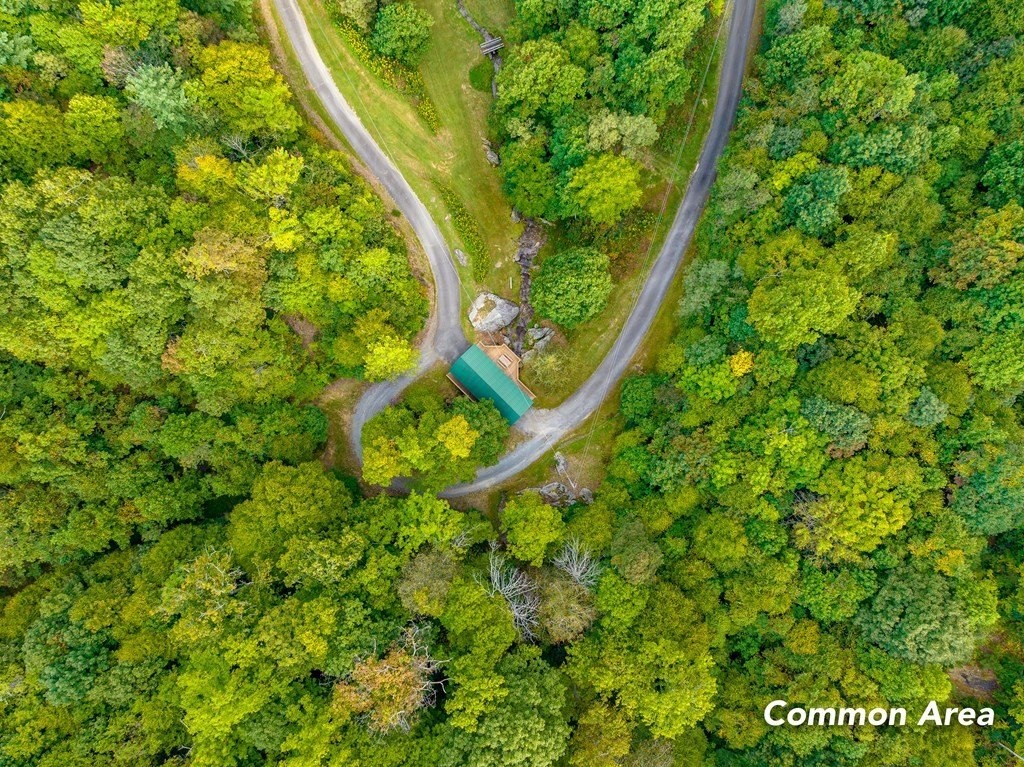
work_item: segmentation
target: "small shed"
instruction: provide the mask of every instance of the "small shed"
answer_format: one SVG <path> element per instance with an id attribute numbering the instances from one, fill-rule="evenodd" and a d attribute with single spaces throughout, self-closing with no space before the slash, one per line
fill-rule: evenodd
<path id="1" fill-rule="evenodd" d="M 517 380 L 519 358 L 505 345 L 490 347 L 495 353 L 494 357 L 477 345 L 473 345 L 453 364 L 448 377 L 464 393 L 475 399 L 487 399 L 492 400 L 500 413 L 513 425 L 532 407 L 532 393 Z M 508 360 L 508 364 L 500 366 L 496 360 Z"/>

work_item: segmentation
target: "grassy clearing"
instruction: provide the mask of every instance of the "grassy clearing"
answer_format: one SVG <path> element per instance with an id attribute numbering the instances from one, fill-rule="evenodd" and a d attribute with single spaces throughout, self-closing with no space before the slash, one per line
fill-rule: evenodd
<path id="1" fill-rule="evenodd" d="M 464 5 L 474 19 L 494 36 L 499 37 L 504 36 L 508 27 L 515 18 L 515 7 L 512 0 L 464 0 Z"/>
<path id="2" fill-rule="evenodd" d="M 421 398 L 433 399 L 440 395 L 443 400 L 448 401 L 460 395 L 459 389 L 447 378 L 448 366 L 438 363 L 420 378 L 411 383 L 402 396 L 402 401 L 414 401 Z"/>
<path id="3" fill-rule="evenodd" d="M 695 77 L 693 92 L 687 102 L 676 108 L 661 131 L 661 136 L 649 158 L 651 183 L 646 191 L 646 208 L 657 217 L 653 230 L 635 247 L 613 261 L 613 276 L 616 286 L 604 311 L 583 325 L 565 333 L 564 342 L 553 347 L 551 353 L 557 355 L 561 374 L 541 381 L 527 364 L 523 369 L 523 380 L 537 395 L 537 406 L 552 407 L 560 403 L 590 375 L 610 348 L 633 306 L 647 273 L 647 269 L 663 243 L 685 191 L 687 182 L 698 161 L 702 144 L 712 118 L 718 81 L 718 63 L 723 44 L 715 45 L 718 22 L 706 26 L 693 54 Z M 571 244 L 559 241 L 556 233 L 542 255 Z M 697 91 L 706 66 L 707 78 L 699 97 Z M 665 302 L 674 305 L 677 299 Z"/>
<path id="4" fill-rule="evenodd" d="M 424 85 L 442 126 L 435 135 L 407 96 L 385 83 L 362 64 L 346 37 L 334 25 L 320 0 L 300 0 L 300 5 L 318 49 L 343 95 L 431 212 L 449 242 L 469 252 L 474 246 L 464 241 L 438 187 L 451 189 L 478 225 L 489 268 L 477 269 L 480 284 L 503 292 L 518 289 L 517 269 L 513 260 L 520 226 L 512 223 L 510 207 L 501 192 L 497 171 L 487 163 L 483 148 L 490 95 L 473 89 L 468 82 L 470 68 L 481 60 L 476 35 L 447 0 L 422 0 L 418 4 L 435 18 L 434 33 L 421 67 Z M 475 282 L 468 268 L 462 275 L 468 286 Z"/>
<path id="5" fill-rule="evenodd" d="M 469 82 L 470 70 L 484 60 L 479 50 L 480 38 L 458 13 L 454 0 L 418 0 L 417 4 L 434 17 L 431 40 L 420 67 L 426 89 L 435 105 L 443 127 L 438 137 L 450 150 L 449 183 L 481 230 L 489 256 L 490 269 L 478 271 L 477 276 L 480 283 L 498 291 L 508 290 L 509 277 L 518 292 L 518 269 L 513 259 L 522 226 L 511 222 L 511 207 L 501 191 L 498 171 L 487 162 L 483 143 L 487 136 L 487 118 L 491 103 L 491 94 L 474 89 Z M 494 0 L 478 3 L 484 6 L 495 5 Z"/>

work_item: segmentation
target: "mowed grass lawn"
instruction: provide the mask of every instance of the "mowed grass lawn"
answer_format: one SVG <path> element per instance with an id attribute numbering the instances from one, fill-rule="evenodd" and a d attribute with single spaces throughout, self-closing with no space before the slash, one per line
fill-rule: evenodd
<path id="1" fill-rule="evenodd" d="M 479 225 L 492 267 L 481 284 L 503 294 L 518 294 L 518 268 L 514 260 L 521 225 L 512 223 L 510 206 L 501 191 L 498 173 L 486 160 L 483 141 L 486 136 L 486 119 L 492 96 L 472 89 L 468 75 L 470 68 L 482 60 L 477 34 L 461 17 L 451 0 L 417 0 L 417 5 L 431 14 L 435 22 L 421 69 L 426 89 L 436 108 L 443 127 L 436 135 L 431 132 L 407 96 L 387 85 L 361 64 L 340 32 L 335 28 L 321 0 L 298 0 L 314 40 L 339 89 L 433 215 L 449 242 L 465 249 L 451 221 L 451 216 L 436 188 L 437 182 L 452 188 Z M 507 10 L 505 0 L 477 0 L 476 5 L 494 4 Z M 465 285 L 473 285 L 469 269 L 461 269 Z"/>
<path id="2" fill-rule="evenodd" d="M 500 37 L 504 35 L 507 28 L 515 17 L 515 8 L 513 0 L 464 0 L 465 7 L 477 22 L 489 31 L 492 35 Z M 454 0 L 450 4 L 454 6 Z"/>

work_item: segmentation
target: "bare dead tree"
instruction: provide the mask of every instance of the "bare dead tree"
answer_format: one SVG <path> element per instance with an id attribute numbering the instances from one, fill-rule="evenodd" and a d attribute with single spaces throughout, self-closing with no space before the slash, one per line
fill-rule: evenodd
<path id="1" fill-rule="evenodd" d="M 601 570 L 601 564 L 582 545 L 577 538 L 570 538 L 564 545 L 562 550 L 553 561 L 554 566 L 563 571 L 578 584 L 584 588 L 591 589 L 596 586 Z"/>
<path id="2" fill-rule="evenodd" d="M 507 566 L 503 556 L 492 550 L 489 562 L 490 592 L 492 596 L 500 594 L 504 598 L 512 613 L 515 627 L 524 639 L 531 640 L 535 638 L 535 630 L 538 624 L 538 614 L 540 599 L 534 583 L 524 572 L 513 566 Z"/>
<path id="3" fill-rule="evenodd" d="M 436 705 L 438 688 L 443 689 L 447 679 L 439 677 L 441 666 L 447 662 L 433 658 L 426 640 L 426 634 L 421 626 L 413 624 L 406 627 L 398 640 L 379 658 L 376 647 L 369 656 L 356 658 L 353 671 L 335 686 L 335 697 L 342 697 L 372 733 L 382 734 L 396 730 L 407 732 L 412 728 L 419 710 Z"/>
<path id="4" fill-rule="evenodd" d="M 124 47 L 107 45 L 103 49 L 101 68 L 104 74 L 104 79 L 110 84 L 120 88 L 124 87 L 130 77 L 136 74 L 139 68 L 139 61 L 137 57 L 127 51 Z"/>
<path id="5" fill-rule="evenodd" d="M 243 159 L 249 159 L 253 156 L 254 152 L 248 145 L 246 137 L 237 133 L 231 133 L 221 137 L 221 143 L 229 150 L 238 156 Z"/>
<path id="6" fill-rule="evenodd" d="M 427 705 L 432 705 L 436 700 L 436 687 L 442 687 L 448 678 L 437 678 L 442 666 L 448 663 L 447 659 L 443 660 L 432 657 L 429 646 L 426 641 L 427 632 L 422 625 L 413 623 L 405 627 L 399 642 L 415 660 L 415 666 L 429 681 L 430 690 Z"/>
<path id="7" fill-rule="evenodd" d="M 410 693 L 410 702 L 416 701 L 406 709 L 392 712 L 385 720 L 378 722 L 377 730 L 385 732 L 396 729 L 406 732 L 411 730 L 415 714 L 421 709 L 434 706 L 437 700 L 437 689 L 443 686 L 443 682 L 435 678 L 443 662 L 431 657 L 429 647 L 426 643 L 421 626 L 414 624 L 406 627 L 398 643 L 408 654 L 412 671 L 418 684 Z"/>

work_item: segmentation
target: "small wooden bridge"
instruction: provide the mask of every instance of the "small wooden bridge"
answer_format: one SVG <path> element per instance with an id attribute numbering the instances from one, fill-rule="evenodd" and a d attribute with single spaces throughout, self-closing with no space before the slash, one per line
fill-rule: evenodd
<path id="1" fill-rule="evenodd" d="M 504 43 L 501 37 L 496 37 L 494 38 L 490 38 L 481 43 L 480 46 L 481 53 L 486 56 L 494 54 L 499 50 L 504 47 Z"/>

